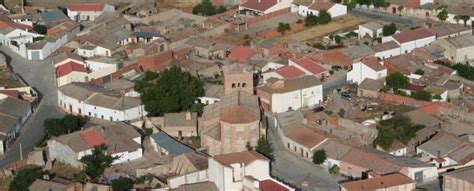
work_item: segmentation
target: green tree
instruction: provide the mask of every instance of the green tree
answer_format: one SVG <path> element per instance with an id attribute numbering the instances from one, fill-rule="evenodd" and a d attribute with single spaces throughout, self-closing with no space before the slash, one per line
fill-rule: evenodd
<path id="1" fill-rule="evenodd" d="M 34 31 L 40 34 L 46 34 L 47 32 L 47 27 L 44 25 L 35 24 L 34 26 L 33 24 L 33 31 Z"/>
<path id="2" fill-rule="evenodd" d="M 277 30 L 278 32 L 283 33 L 288 30 L 290 30 L 290 25 L 288 23 L 284 23 L 280 22 L 278 25 Z"/>
<path id="3" fill-rule="evenodd" d="M 409 79 L 401 73 L 397 72 L 398 73 L 389 74 L 391 75 L 387 76 L 386 81 L 387 85 L 391 87 L 395 90 L 408 87 L 409 83 Z"/>
<path id="4" fill-rule="evenodd" d="M 98 178 L 102 176 L 106 168 L 110 167 L 114 160 L 118 159 L 118 157 L 113 157 L 109 155 L 106 154 L 107 147 L 104 145 L 99 145 L 101 146 L 97 146 L 92 150 L 92 154 L 83 156 L 80 160 L 81 162 L 85 164 L 85 167 L 83 171 L 89 178 L 92 182 L 97 182 Z"/>
<path id="5" fill-rule="evenodd" d="M 309 14 L 311 15 L 309 15 L 306 17 L 304 22 L 306 27 L 309 27 L 317 25 L 319 22 L 319 17 L 315 15 Z"/>
<path id="6" fill-rule="evenodd" d="M 432 96 L 430 92 L 423 90 L 421 90 L 411 94 L 411 98 L 412 97 L 418 100 L 430 101 L 432 100 Z"/>
<path id="7" fill-rule="evenodd" d="M 458 75 L 465 78 L 469 80 L 474 80 L 474 67 L 465 64 L 461 64 L 459 63 L 452 66 L 452 68 L 456 70 Z"/>
<path id="8" fill-rule="evenodd" d="M 433 99 L 437 100 L 441 100 L 443 98 L 438 94 L 437 94 L 433 96 Z"/>
<path id="9" fill-rule="evenodd" d="M 338 167 L 340 166 L 334 165 L 328 169 L 329 173 L 331 174 L 335 174 L 339 173 L 340 168 Z"/>
<path id="10" fill-rule="evenodd" d="M 424 70 L 420 69 L 418 69 L 413 73 L 419 75 L 423 75 L 424 74 Z"/>
<path id="11" fill-rule="evenodd" d="M 43 124 L 44 124 L 46 134 L 51 137 L 52 136 L 59 136 L 64 134 L 71 133 L 78 130 L 87 122 L 87 118 L 84 118 L 72 115 L 66 115 L 62 118 L 49 118 L 45 120 Z"/>
<path id="12" fill-rule="evenodd" d="M 30 168 L 27 168 L 20 170 L 9 185 L 9 191 L 28 191 L 28 187 L 37 179 L 41 177 L 42 173 L 38 170 L 40 169 Z"/>
<path id="13" fill-rule="evenodd" d="M 448 12 L 444 9 L 440 11 L 437 16 L 439 20 L 443 21 L 447 21 L 446 20 L 448 17 Z"/>
<path id="14" fill-rule="evenodd" d="M 376 139 L 374 139 L 374 145 L 377 145 L 386 150 L 389 150 L 391 146 L 397 137 L 397 133 L 394 128 L 390 127 L 380 127 L 379 130 L 378 135 Z"/>
<path id="15" fill-rule="evenodd" d="M 361 5 L 370 5 L 371 4 L 371 0 L 356 0 L 357 3 Z"/>
<path id="16" fill-rule="evenodd" d="M 460 21 L 462 16 L 460 15 L 456 15 L 456 17 L 455 15 L 453 19 L 457 22 L 455 23 L 459 23 L 459 21 Z"/>
<path id="17" fill-rule="evenodd" d="M 112 181 L 112 190 L 115 191 L 127 191 L 133 188 L 134 183 L 133 180 L 132 180 L 128 178 L 119 178 Z"/>
<path id="18" fill-rule="evenodd" d="M 326 159 L 327 159 L 326 152 L 325 150 L 318 150 L 314 152 L 312 157 L 312 161 L 313 163 L 318 165 L 323 164 Z"/>
<path id="19" fill-rule="evenodd" d="M 216 11 L 217 14 L 223 13 L 227 11 L 227 8 L 226 7 L 221 5 L 221 6 L 218 7 Z"/>
<path id="20" fill-rule="evenodd" d="M 141 94 L 141 101 L 145 105 L 145 109 L 150 116 L 156 116 L 171 112 L 176 112 L 190 110 L 193 106 L 197 97 L 205 95 L 202 82 L 197 78 L 188 73 L 183 71 L 178 66 L 172 66 L 172 67 L 162 72 L 157 80 L 153 82 L 143 82 L 143 79 L 136 82 L 136 84 L 148 84 L 148 86 L 142 86 L 136 90 Z"/>
<path id="21" fill-rule="evenodd" d="M 462 15 L 461 18 L 462 21 L 463 19 L 464 26 L 467 26 L 467 20 L 468 22 L 470 20 L 470 16 L 466 15 Z"/>
<path id="22" fill-rule="evenodd" d="M 263 136 L 261 136 L 258 141 L 256 148 L 255 148 L 257 152 L 258 152 L 263 155 L 271 159 L 272 160 L 274 160 L 273 149 L 270 144 L 268 140 Z"/>
<path id="23" fill-rule="evenodd" d="M 200 3 L 193 7 L 192 13 L 198 15 L 206 16 L 210 16 L 216 14 L 216 7 L 213 6 L 210 0 L 202 0 L 201 3 Z"/>
<path id="24" fill-rule="evenodd" d="M 392 23 L 388 25 L 384 25 L 383 28 L 383 35 L 385 36 L 389 36 L 395 34 L 395 33 L 397 30 L 397 28 L 395 24 L 393 23 Z"/>
<path id="25" fill-rule="evenodd" d="M 372 4 L 376 7 L 388 7 L 389 3 L 388 3 L 384 0 L 372 0 Z"/>
<path id="26" fill-rule="evenodd" d="M 343 118 L 345 115 L 345 110 L 341 108 L 342 109 L 339 109 L 338 113 L 339 117 Z"/>
<path id="27" fill-rule="evenodd" d="M 322 24 L 327 24 L 331 22 L 332 18 L 330 14 L 325 10 L 321 10 L 319 13 L 319 23 Z"/>

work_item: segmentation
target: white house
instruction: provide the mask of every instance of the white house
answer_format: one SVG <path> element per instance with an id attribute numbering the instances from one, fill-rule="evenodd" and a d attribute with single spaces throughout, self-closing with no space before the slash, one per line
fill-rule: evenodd
<path id="1" fill-rule="evenodd" d="M 293 0 L 248 0 L 240 5 L 239 6 L 239 14 L 256 15 L 254 16 L 262 15 L 277 11 L 291 7 L 292 3 Z"/>
<path id="2" fill-rule="evenodd" d="M 77 82 L 74 82 L 58 88 L 58 106 L 66 112 L 72 114 L 99 118 L 111 121 L 127 121 L 141 118 L 147 114 L 139 98 L 125 96 L 121 93 L 90 84 Z"/>
<path id="3" fill-rule="evenodd" d="M 143 155 L 141 144 L 142 140 L 141 135 L 135 130 L 133 126 L 120 122 L 100 122 L 96 124 L 92 124 L 93 127 L 78 131 L 68 134 L 53 138 L 47 142 L 48 146 L 48 153 L 49 159 L 54 159 L 76 167 L 82 167 L 83 165 L 79 160 L 84 156 L 92 154 L 94 147 L 101 145 L 106 145 L 107 147 L 106 153 L 119 158 L 111 164 L 117 164 L 127 162 L 141 158 Z"/>
<path id="4" fill-rule="evenodd" d="M 256 151 L 246 151 L 220 155 L 217 155 L 212 158 L 209 158 L 209 167 L 208 171 L 209 177 L 209 181 L 214 183 L 220 191 L 254 190 L 268 190 L 275 189 L 281 191 L 292 191 L 294 189 L 274 179 L 270 175 L 270 160 Z"/>
<path id="5" fill-rule="evenodd" d="M 375 22 L 371 22 L 361 25 L 358 26 L 358 37 L 359 39 L 367 37 L 372 38 L 377 38 L 382 37 L 383 29 L 383 25 L 379 24 Z"/>
<path id="6" fill-rule="evenodd" d="M 269 111 L 275 113 L 285 112 L 291 110 L 297 110 L 301 108 L 305 108 L 312 107 L 316 106 L 322 103 L 323 99 L 323 89 L 321 81 L 317 78 L 313 76 L 305 76 L 287 80 L 282 80 L 273 78 L 268 80 L 266 84 L 257 88 L 257 94 L 263 106 L 264 110 Z"/>
<path id="7" fill-rule="evenodd" d="M 424 47 L 425 46 L 429 45 L 436 40 L 436 35 L 426 28 L 422 27 L 417 29 L 406 31 L 399 33 L 395 34 L 391 37 L 393 41 L 394 41 L 400 46 L 401 52 L 405 54 L 410 52 L 416 48 Z"/>
<path id="8" fill-rule="evenodd" d="M 378 58 L 368 58 L 370 59 L 363 60 L 360 62 L 354 63 L 352 66 L 352 70 L 347 73 L 347 81 L 350 82 L 360 84 L 364 79 L 368 78 L 376 80 L 387 76 L 387 68 L 379 62 Z"/>
<path id="9" fill-rule="evenodd" d="M 103 57 L 98 57 L 100 58 L 90 59 L 85 61 L 85 67 L 89 70 L 88 77 L 89 80 L 98 79 L 111 74 L 117 71 L 118 69 L 118 64 L 117 60 L 113 58 Z"/>
<path id="10" fill-rule="evenodd" d="M 111 5 L 103 3 L 72 3 L 67 6 L 67 13 L 68 17 L 75 21 L 93 21 L 98 17 L 104 12 L 115 12 L 115 7 Z"/>
<path id="11" fill-rule="evenodd" d="M 320 11 L 324 10 L 328 12 L 331 16 L 333 18 L 346 15 L 347 13 L 347 6 L 340 4 L 327 1 L 322 1 L 315 0 L 311 1 L 294 1 L 292 7 L 292 12 L 299 12 L 297 13 L 301 16 L 305 16 L 312 15 L 318 16 Z"/>

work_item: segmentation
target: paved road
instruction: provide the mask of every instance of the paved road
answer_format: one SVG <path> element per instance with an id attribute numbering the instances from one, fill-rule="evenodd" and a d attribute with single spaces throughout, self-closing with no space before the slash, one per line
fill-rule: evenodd
<path id="1" fill-rule="evenodd" d="M 268 127 L 267 129 L 268 139 L 274 149 L 275 160 L 272 164 L 272 175 L 281 180 L 304 191 L 330 191 L 339 190 L 339 181 L 344 179 L 341 177 L 332 175 L 328 173 L 327 169 L 315 165 L 309 162 L 303 160 L 287 151 L 282 142 L 278 137 L 277 129 L 274 127 L 273 120 L 269 119 Z M 303 182 L 307 182 L 307 186 L 302 185 Z"/>
<path id="2" fill-rule="evenodd" d="M 332 94 L 335 89 L 339 88 L 344 84 L 346 83 L 346 77 L 347 71 L 343 70 L 336 72 L 331 78 L 324 82 L 323 83 L 323 95 L 326 96 Z"/>
<path id="3" fill-rule="evenodd" d="M 24 158 L 32 150 L 37 142 L 39 142 L 44 135 L 44 131 L 43 122 L 46 118 L 59 117 L 63 115 L 56 107 L 57 99 L 57 89 L 54 82 L 54 77 L 53 66 L 50 59 L 42 61 L 29 61 L 17 55 L 5 47 L 0 47 L 0 49 L 7 57 L 15 72 L 21 75 L 23 79 L 37 90 L 42 95 L 42 99 L 38 108 L 30 117 L 22 129 L 21 134 L 13 145 L 0 160 L 0 168 L 8 164 L 16 161 L 20 159 L 20 143 L 21 141 Z"/>
<path id="4" fill-rule="evenodd" d="M 426 22 L 435 22 L 432 20 L 428 19 L 424 19 L 415 17 L 401 16 L 394 14 L 383 13 L 379 12 L 362 9 L 358 9 L 354 8 L 348 13 L 356 16 L 365 17 L 367 18 L 379 20 L 389 23 L 394 23 L 403 24 L 411 26 L 414 26 L 422 24 Z"/>

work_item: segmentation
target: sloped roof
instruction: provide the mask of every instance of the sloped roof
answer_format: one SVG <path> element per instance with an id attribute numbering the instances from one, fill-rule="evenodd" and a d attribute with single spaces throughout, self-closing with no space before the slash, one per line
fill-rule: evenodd
<path id="1" fill-rule="evenodd" d="M 293 58 L 289 59 L 296 64 L 300 66 L 306 70 L 312 73 L 313 74 L 318 74 L 326 71 L 326 69 L 321 66 L 320 66 L 314 61 L 307 57 L 304 57 L 299 59 Z"/>
<path id="2" fill-rule="evenodd" d="M 275 71 L 277 73 L 286 79 L 290 79 L 299 77 L 305 75 L 305 73 L 294 66 L 288 66 L 290 65 L 279 68 Z"/>
<path id="3" fill-rule="evenodd" d="M 311 129 L 305 125 L 301 123 L 294 123 L 290 125 L 284 131 L 285 136 L 290 139 L 310 149 L 324 142 L 327 138 L 322 132 L 315 131 Z"/>
<path id="4" fill-rule="evenodd" d="M 415 30 L 406 31 L 393 35 L 392 38 L 396 40 L 396 41 L 400 43 L 404 43 L 420 39 L 426 38 L 431 36 L 435 36 L 436 35 L 426 28 L 422 27 L 423 28 L 413 29 Z"/>
<path id="5" fill-rule="evenodd" d="M 415 181 L 408 177 L 400 173 L 393 173 L 395 174 L 391 174 L 383 176 L 377 177 L 361 180 L 348 182 L 341 184 L 341 188 L 342 187 L 350 191 L 367 191 L 372 190 L 385 189 L 389 188 L 396 187 L 408 184 L 413 184 L 416 182 Z"/>
<path id="6" fill-rule="evenodd" d="M 442 131 L 440 132 L 439 132 L 433 137 L 428 141 L 417 147 L 420 149 L 431 154 L 436 156 L 437 155 L 444 156 L 448 154 L 458 148 L 462 145 L 464 141 L 460 138 L 456 136 L 453 134 Z"/>
<path id="7" fill-rule="evenodd" d="M 163 148 L 168 151 L 171 157 L 174 158 L 174 157 L 185 153 L 189 153 L 194 152 L 194 150 L 174 139 L 165 133 L 163 132 L 157 132 L 159 133 L 152 134 L 151 137 L 153 140 L 159 147 Z"/>
<path id="8" fill-rule="evenodd" d="M 365 65 L 373 70 L 379 72 L 377 71 L 381 71 L 387 69 L 386 67 L 381 64 L 380 63 L 378 59 L 379 58 L 371 58 L 367 59 L 360 61 Z"/>
<path id="9" fill-rule="evenodd" d="M 318 11 L 327 10 L 328 10 L 336 4 L 328 1 L 326 2 L 318 1 L 314 3 L 307 8 L 309 9 Z"/>
<path id="10" fill-rule="evenodd" d="M 43 21 L 47 22 L 51 22 L 66 19 L 68 19 L 67 15 L 63 14 L 65 13 L 59 10 L 55 10 L 53 11 L 49 11 L 41 13 L 40 15 L 43 20 Z"/>
<path id="11" fill-rule="evenodd" d="M 239 6 L 243 7 L 259 11 L 264 11 L 272 7 L 278 3 L 278 0 L 249 0 Z"/>
<path id="12" fill-rule="evenodd" d="M 232 49 L 229 55 L 229 57 L 234 58 L 238 58 L 245 59 L 249 58 L 255 54 L 255 52 L 251 49 L 247 47 L 245 47 L 239 46 L 241 47 L 236 47 Z"/>
<path id="13" fill-rule="evenodd" d="M 87 71 L 87 70 L 83 65 L 76 62 L 71 61 L 57 67 L 56 70 L 56 76 L 57 78 L 62 77 L 69 74 L 73 72 L 79 72 L 86 73 Z"/>
<path id="14" fill-rule="evenodd" d="M 317 77 L 313 76 L 304 76 L 296 78 L 292 79 L 286 80 L 282 83 L 284 83 L 283 87 L 272 87 L 268 85 L 258 87 L 259 90 L 272 94 L 275 93 L 284 93 L 302 89 L 312 87 L 314 87 L 322 84 L 322 83 Z"/>
<path id="15" fill-rule="evenodd" d="M 68 5 L 67 8 L 72 11 L 102 11 L 104 8 L 105 4 L 103 3 L 72 3 Z"/>
<path id="16" fill-rule="evenodd" d="M 263 160 L 268 161 L 270 160 L 261 154 L 255 151 L 244 151 L 242 152 L 238 152 L 226 154 L 218 155 L 217 155 L 212 158 L 223 165 L 228 166 L 229 166 L 236 163 L 243 163 L 246 165 L 248 165 L 256 160 Z"/>

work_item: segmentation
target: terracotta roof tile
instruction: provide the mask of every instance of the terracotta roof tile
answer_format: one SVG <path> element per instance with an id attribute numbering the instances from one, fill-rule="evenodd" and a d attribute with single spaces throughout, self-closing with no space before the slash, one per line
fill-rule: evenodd
<path id="1" fill-rule="evenodd" d="M 72 72 L 76 71 L 77 72 L 81 72 L 86 73 L 87 71 L 87 69 L 82 65 L 76 62 L 71 61 L 57 67 L 56 70 L 56 76 L 57 78 L 62 77 L 71 73 Z"/>
<path id="2" fill-rule="evenodd" d="M 276 70 L 276 74 L 277 73 L 282 76 L 286 79 L 291 79 L 303 76 L 305 73 L 297 68 L 293 66 L 285 66 Z"/>
<path id="3" fill-rule="evenodd" d="M 386 69 L 386 67 L 381 64 L 380 63 L 378 59 L 379 58 L 371 58 L 361 61 L 362 63 L 375 71 L 381 71 Z"/>
<path id="4" fill-rule="evenodd" d="M 224 122 L 234 124 L 243 124 L 255 122 L 259 120 L 259 117 L 257 116 L 253 112 L 242 106 L 238 105 L 239 106 L 234 106 L 223 112 L 220 117 L 221 121 Z"/>
<path id="5" fill-rule="evenodd" d="M 67 8 L 72 11 L 102 11 L 104 8 L 105 4 L 103 3 L 70 3 Z"/>
<path id="6" fill-rule="evenodd" d="M 408 184 L 413 184 L 413 188 L 415 185 L 415 181 L 404 175 L 400 173 L 394 173 L 396 174 L 392 174 L 363 180 L 349 182 L 341 184 L 341 186 L 349 191 L 363 191 L 374 190 L 391 188 L 393 187 L 398 188 L 398 186 L 400 186 Z"/>
<path id="7" fill-rule="evenodd" d="M 327 139 L 327 137 L 322 134 L 318 132 L 314 131 L 300 123 L 291 124 L 293 125 L 285 131 L 285 136 L 290 139 L 308 148 L 313 148 Z"/>
<path id="8" fill-rule="evenodd" d="M 294 58 L 290 59 L 291 61 L 300 66 L 306 70 L 312 73 L 313 74 L 317 74 L 322 73 L 326 71 L 326 69 L 321 66 L 320 66 L 314 61 L 309 58 L 305 57 L 303 58 L 298 59 Z"/>
<path id="9" fill-rule="evenodd" d="M 261 154 L 255 151 L 242 151 L 244 152 L 239 152 L 226 154 L 218 155 L 214 156 L 214 160 L 215 160 L 223 165 L 229 166 L 232 164 L 239 163 L 243 163 L 246 165 L 248 165 L 256 160 L 263 160 L 268 161 L 270 160 Z"/>
<path id="10" fill-rule="evenodd" d="M 87 145 L 92 148 L 96 146 L 102 145 L 107 143 L 106 142 L 105 140 L 97 131 L 93 130 L 89 130 L 91 131 L 85 131 L 80 133 L 80 136 Z"/>
<path id="11" fill-rule="evenodd" d="M 278 3 L 278 1 L 276 0 L 248 0 L 248 1 L 240 5 L 243 7 L 260 11 L 264 11 L 272 7 Z"/>
<path id="12" fill-rule="evenodd" d="M 309 8 L 309 9 L 319 11 L 324 10 L 328 10 L 335 5 L 334 3 L 330 2 L 316 2 L 312 4 Z"/>
<path id="13" fill-rule="evenodd" d="M 289 189 L 276 182 L 271 179 L 269 179 L 265 180 L 259 181 L 259 187 L 260 191 L 289 191 Z"/>
<path id="14" fill-rule="evenodd" d="M 399 42 L 399 43 L 403 43 L 415 40 L 426 38 L 431 36 L 435 36 L 436 35 L 426 28 L 420 28 L 416 29 L 399 33 L 392 36 L 392 38 Z"/>
<path id="15" fill-rule="evenodd" d="M 229 55 L 230 58 L 240 58 L 245 59 L 249 58 L 255 54 L 255 53 L 252 49 L 245 47 L 236 47 L 232 49 L 230 54 Z"/>

